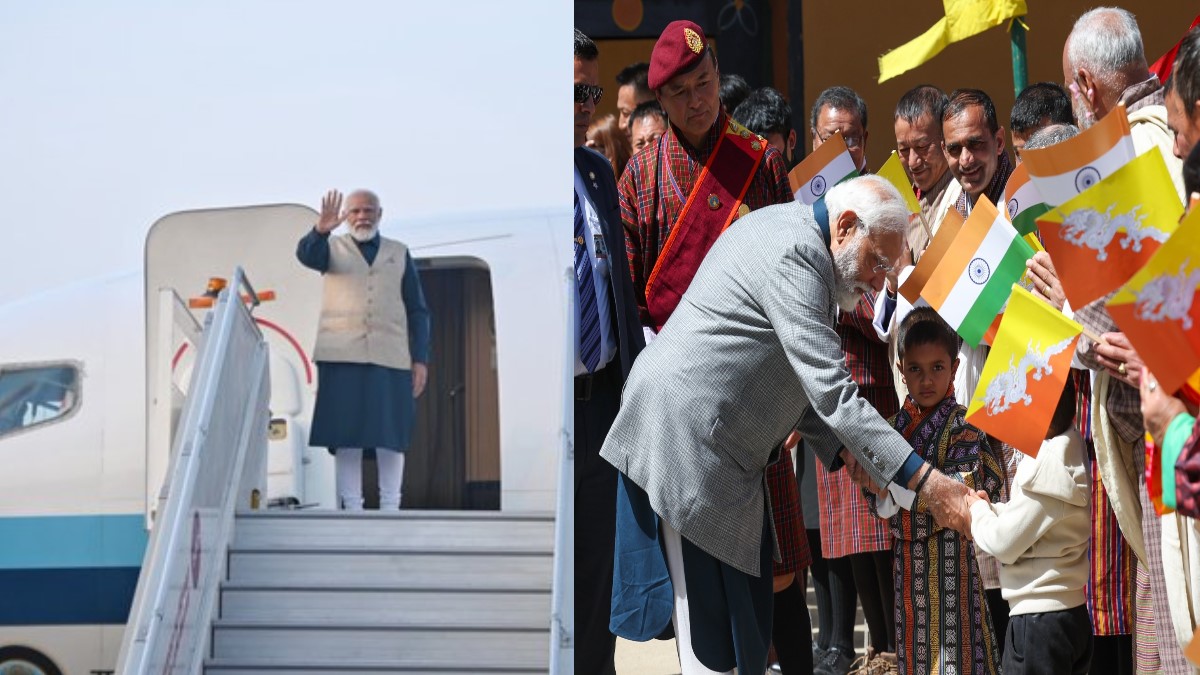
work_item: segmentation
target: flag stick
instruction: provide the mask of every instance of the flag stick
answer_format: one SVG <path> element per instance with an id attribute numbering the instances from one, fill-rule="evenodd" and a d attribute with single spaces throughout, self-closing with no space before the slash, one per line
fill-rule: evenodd
<path id="1" fill-rule="evenodd" d="M 929 225 L 925 217 L 923 210 L 919 210 L 917 213 L 920 219 L 920 221 L 928 237 L 932 240 L 933 234 Z"/>
<path id="2" fill-rule="evenodd" d="M 1014 96 L 1018 96 L 1027 85 L 1026 33 L 1026 28 L 1024 22 L 1024 16 L 1017 16 L 1010 22 L 1010 32 L 1014 88 Z"/>

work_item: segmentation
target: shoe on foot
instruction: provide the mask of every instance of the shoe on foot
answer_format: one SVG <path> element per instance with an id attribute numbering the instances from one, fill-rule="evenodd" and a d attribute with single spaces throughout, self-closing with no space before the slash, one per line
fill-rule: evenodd
<path id="1" fill-rule="evenodd" d="M 812 661 L 814 669 L 814 675 L 820 675 L 823 662 L 829 649 L 819 646 L 814 640 L 812 647 Z"/>
<path id="2" fill-rule="evenodd" d="M 830 647 L 819 664 L 814 661 L 814 673 L 824 675 L 848 675 L 849 671 L 857 656 L 853 651 L 847 652 L 835 647 Z"/>

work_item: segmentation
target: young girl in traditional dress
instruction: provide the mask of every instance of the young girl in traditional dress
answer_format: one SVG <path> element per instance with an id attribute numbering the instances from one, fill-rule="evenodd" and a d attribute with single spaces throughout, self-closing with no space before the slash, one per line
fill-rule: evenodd
<path id="1" fill-rule="evenodd" d="M 868 495 L 868 500 L 881 516 L 888 516 L 894 543 L 894 566 L 897 648 L 900 674 L 917 675 L 996 675 L 1000 669 L 998 647 L 972 543 L 956 531 L 939 526 L 927 510 L 921 492 L 925 476 L 920 477 L 911 510 L 897 510 L 890 495 Z M 901 324 L 897 343 L 900 366 L 909 393 L 900 412 L 889 420 L 895 429 L 907 438 L 917 454 L 941 472 L 997 499 L 1003 482 L 1001 468 L 983 432 L 965 422 L 966 408 L 957 403 L 951 381 L 957 368 L 958 337 L 950 326 L 927 306 L 910 311 Z"/>

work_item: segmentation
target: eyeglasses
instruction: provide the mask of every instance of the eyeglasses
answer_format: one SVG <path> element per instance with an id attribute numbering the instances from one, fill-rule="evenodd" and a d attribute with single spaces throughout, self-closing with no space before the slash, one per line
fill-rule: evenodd
<path id="1" fill-rule="evenodd" d="M 889 275 L 895 268 L 895 266 L 886 263 L 883 258 L 878 258 L 879 262 L 872 267 L 873 273 L 877 274 L 881 272 Z"/>
<path id="2" fill-rule="evenodd" d="M 855 135 L 848 135 L 842 132 L 842 138 L 848 149 L 851 149 L 859 147 L 862 141 L 862 137 Z M 818 139 L 823 143 L 828 142 L 839 130 L 835 130 L 822 137 L 819 131 L 814 130 L 814 133 Z"/>
<path id="3" fill-rule="evenodd" d="M 590 96 L 592 100 L 593 104 L 598 104 L 603 94 L 603 87 L 590 85 L 582 83 L 574 83 L 574 100 L 576 104 L 584 104 Z"/>

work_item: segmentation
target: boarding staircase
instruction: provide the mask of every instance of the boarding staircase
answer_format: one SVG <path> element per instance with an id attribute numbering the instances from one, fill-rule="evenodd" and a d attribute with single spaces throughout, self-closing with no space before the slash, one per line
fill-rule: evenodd
<path id="1" fill-rule="evenodd" d="M 547 673 L 554 529 L 553 515 L 507 515 L 502 512 L 402 511 L 396 514 L 292 511 L 240 512 L 236 517 L 226 579 L 221 583 L 218 617 L 212 624 L 211 656 L 204 661 L 206 675 L 250 675 L 384 673 Z"/>
<path id="2" fill-rule="evenodd" d="M 173 437 L 172 456 L 118 661 L 119 675 L 244 675 L 396 673 L 450 675 L 472 673 L 572 673 L 570 560 L 554 554 L 567 549 L 563 515 L 497 511 L 401 511 L 395 513 L 265 509 L 269 385 L 266 346 L 237 290 L 257 298 L 239 268 L 231 291 L 224 290 L 204 326 L 185 327 L 201 354 Z M 558 511 L 569 500 L 560 493 Z M 187 313 L 170 309 L 187 323 Z"/>

